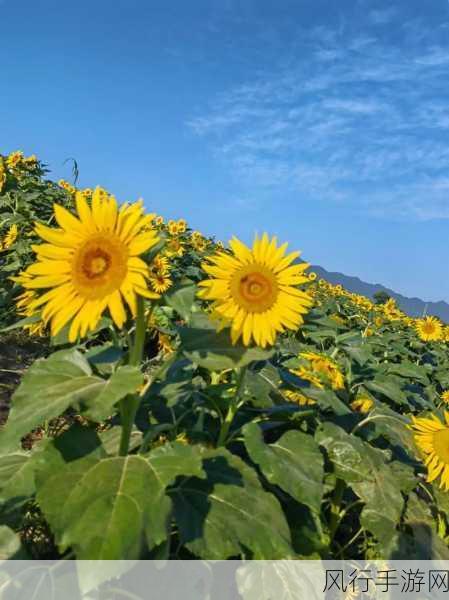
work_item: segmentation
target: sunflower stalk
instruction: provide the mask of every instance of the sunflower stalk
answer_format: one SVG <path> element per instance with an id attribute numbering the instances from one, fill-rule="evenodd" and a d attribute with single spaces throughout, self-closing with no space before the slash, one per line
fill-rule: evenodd
<path id="1" fill-rule="evenodd" d="M 240 401 L 243 389 L 244 380 L 246 375 L 247 367 L 243 366 L 237 373 L 237 381 L 236 392 L 229 406 L 228 411 L 224 420 L 222 423 L 217 443 L 217 447 L 225 446 L 229 431 L 236 414 L 241 405 Z"/>
<path id="2" fill-rule="evenodd" d="M 119 451 L 119 456 L 126 456 L 128 453 L 132 430 L 137 412 L 141 399 L 139 393 L 125 397 L 120 403 L 120 412 L 122 427 Z M 137 301 L 137 310 L 134 339 L 134 343 L 129 354 L 129 364 L 133 366 L 138 366 L 142 362 L 146 334 L 145 311 L 144 301 L 142 297 L 138 296 Z"/>
<path id="3" fill-rule="evenodd" d="M 345 484 L 343 480 L 337 478 L 337 481 L 333 496 L 332 497 L 330 508 L 329 533 L 331 543 L 340 524 L 342 518 L 343 512 L 341 509 L 341 505 L 345 489 Z"/>

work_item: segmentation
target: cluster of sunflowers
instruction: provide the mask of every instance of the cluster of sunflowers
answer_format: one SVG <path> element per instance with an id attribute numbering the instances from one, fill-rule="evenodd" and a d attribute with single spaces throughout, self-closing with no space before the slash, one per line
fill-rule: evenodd
<path id="1" fill-rule="evenodd" d="M 352 308 L 355 314 L 359 314 L 361 322 L 365 324 L 364 337 L 372 336 L 376 329 L 390 325 L 410 328 L 414 330 L 422 341 L 429 342 L 449 342 L 449 327 L 433 316 L 424 316 L 420 318 L 412 318 L 399 309 L 395 300 L 391 298 L 384 303 L 376 304 L 366 297 L 346 290 L 340 285 L 334 285 L 320 278 L 316 287 L 310 290 L 317 304 L 331 297 L 349 304 Z M 337 313 L 333 318 L 342 319 Z"/>
<path id="2" fill-rule="evenodd" d="M 38 162 L 36 156 L 34 155 L 27 157 L 20 151 L 15 151 L 4 157 L 0 155 L 0 193 L 2 192 L 6 183 L 8 175 L 16 175 L 23 171 L 32 170 L 36 169 Z"/>
<path id="3" fill-rule="evenodd" d="M 44 243 L 33 245 L 36 261 L 12 279 L 25 289 L 16 299 L 18 313 L 31 321 L 25 325 L 31 334 L 42 335 L 47 326 L 54 337 L 67 327 L 69 341 L 73 343 L 95 331 L 102 316 L 107 312 L 117 328 L 122 329 L 130 316 L 137 319 L 145 299 L 157 303 L 160 297 L 172 287 L 174 280 L 172 275 L 178 261 L 187 253 L 194 252 L 200 256 L 202 277 L 198 284 L 198 295 L 217 330 L 228 329 L 233 345 L 240 341 L 246 346 L 272 347 L 280 333 L 297 330 L 304 322 L 304 317 L 314 304 L 318 306 L 331 298 L 352 308 L 362 327 L 364 338 L 387 326 L 413 328 L 422 341 L 449 341 L 449 328 L 433 317 L 413 319 L 404 314 L 392 298 L 383 304 L 375 304 L 365 297 L 349 292 L 339 285 L 333 285 L 311 273 L 307 274 L 308 264 L 299 260 L 300 252 L 286 253 L 287 244 L 279 245 L 276 238 L 265 234 L 250 247 L 233 237 L 227 249 L 196 231 L 190 231 L 184 219 L 164 221 L 163 217 L 145 213 L 142 201 L 119 205 L 115 197 L 102 188 L 78 190 L 68 182 L 60 181 L 60 186 L 72 195 L 76 214 L 55 203 L 54 213 L 57 229 L 37 222 L 34 232 Z M 316 389 L 342 390 L 345 386 L 344 374 L 335 359 L 323 352 L 299 352 L 300 365 L 290 372 Z M 428 457 L 429 477 L 434 478 L 442 473 L 433 469 L 434 441 L 428 442 L 429 435 L 443 437 L 449 429 L 434 415 L 431 419 L 413 418 L 418 446 Z M 367 392 L 352 400 L 351 407 L 354 412 L 369 413 L 376 404 Z M 285 389 L 283 393 L 287 399 L 300 405 L 312 405 L 317 402 L 304 391 Z M 13 225 L 2 241 L 1 249 L 11 248 L 19 231 Z M 163 352 L 172 352 L 169 336 L 160 335 L 159 343 Z M 337 311 L 332 316 L 335 322 L 347 323 L 348 315 Z M 14 168 L 15 161 L 28 160 L 17 155 L 7 163 L 7 168 Z M 443 481 L 449 490 L 449 466 L 443 474 Z M 449 392 L 443 392 L 442 402 L 449 402 Z"/>
<path id="4" fill-rule="evenodd" d="M 187 229 L 185 221 L 170 221 L 166 226 L 160 216 L 144 214 L 142 201 L 118 206 L 116 199 L 100 187 L 92 191 L 75 191 L 76 216 L 60 205 L 54 205 L 54 217 L 59 228 L 55 229 L 40 223 L 36 223 L 35 232 L 45 243 L 33 246 L 38 260 L 13 279 L 27 290 L 19 298 L 20 310 L 30 316 L 39 313 L 45 326 L 49 325 L 53 337 L 69 324 L 69 339 L 72 343 L 94 330 L 106 309 L 116 326 L 121 329 L 127 319 L 127 307 L 134 318 L 137 313 L 138 300 L 144 298 L 155 300 L 171 286 L 169 258 L 182 255 L 185 243 L 180 237 Z M 234 344 L 240 337 L 247 346 L 253 341 L 263 347 L 274 343 L 276 334 L 287 329 L 295 329 L 302 323 L 302 316 L 312 304 L 310 297 L 295 287 L 308 281 L 303 274 L 307 267 L 306 263 L 292 264 L 300 253 L 285 255 L 286 245 L 278 247 L 275 237 L 270 240 L 266 234 L 250 249 L 236 238 L 231 241 L 231 252 L 219 249 L 204 262 L 203 269 L 211 277 L 200 282 L 202 299 L 212 301 L 212 315 L 220 328 L 229 327 Z M 149 263 L 142 258 L 161 241 L 165 232 L 169 234 L 163 251 L 156 254 Z M 202 235 L 194 231 L 190 236 L 194 248 L 206 243 Z"/>

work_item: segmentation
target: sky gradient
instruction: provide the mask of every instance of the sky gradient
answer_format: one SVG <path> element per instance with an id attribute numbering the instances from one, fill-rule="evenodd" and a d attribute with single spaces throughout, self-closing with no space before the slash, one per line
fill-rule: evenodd
<path id="1" fill-rule="evenodd" d="M 81 186 L 103 185 L 123 201 L 143 197 L 148 208 L 170 218 L 186 218 L 191 226 L 225 241 L 235 234 L 249 243 L 255 232 L 268 231 L 287 241 L 310 262 L 429 300 L 449 300 L 449 4 L 447 0 L 341 0 L 195 0 L 191 2 L 140 0 L 78 0 L 72 3 L 49 0 L 0 1 L 2 74 L 0 80 L 0 153 L 17 149 L 36 154 L 51 167 L 51 178 L 70 177 L 69 156 L 78 160 Z"/>

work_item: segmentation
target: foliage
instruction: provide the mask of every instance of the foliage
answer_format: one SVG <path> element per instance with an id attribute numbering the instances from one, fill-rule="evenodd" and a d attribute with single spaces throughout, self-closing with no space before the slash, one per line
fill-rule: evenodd
<path id="1" fill-rule="evenodd" d="M 50 341 L 49 357 L 38 359 L 25 374 L 13 397 L 8 421 L 0 433 L 0 552 L 7 557 L 27 552 L 34 557 L 76 557 L 81 559 L 192 558 L 222 559 L 239 557 L 258 559 L 295 558 L 448 558 L 449 496 L 427 480 L 409 425 L 411 415 L 441 414 L 443 393 L 449 386 L 447 342 L 422 342 L 411 320 L 390 302 L 379 305 L 311 276 L 306 289 L 315 301 L 300 329 L 278 337 L 272 349 L 231 343 L 228 331 L 216 332 L 206 304 L 197 298 L 197 284 L 202 278 L 201 261 L 218 246 L 213 240 L 155 219 L 163 244 L 157 251 L 169 260 L 171 285 L 157 302 L 145 302 L 146 341 L 137 365 L 129 360 L 139 338 L 139 324 L 130 318 L 119 332 L 106 316 L 97 330 L 76 344 L 67 344 L 66 332 Z M 61 191 L 54 185 L 42 182 L 42 214 L 19 181 L 10 182 L 0 201 L 17 197 L 21 212 L 9 212 L 23 231 L 30 230 L 29 218 L 49 219 L 45 202 Z M 27 534 L 31 520 L 40 533 L 38 539 Z M 22 440 L 34 431 L 31 447 Z"/>
<path id="2" fill-rule="evenodd" d="M 71 187 L 63 181 L 65 187 L 43 178 L 48 171 L 43 163 L 33 156 L 25 158 L 21 152 L 14 152 L 7 156 L 0 155 L 0 327 L 7 325 L 17 319 L 18 313 L 14 301 L 18 294 L 18 287 L 10 278 L 25 268 L 33 259 L 32 245 L 39 241 L 34 232 L 34 222 L 49 224 L 53 222 L 53 203 L 70 206 L 72 203 Z"/>

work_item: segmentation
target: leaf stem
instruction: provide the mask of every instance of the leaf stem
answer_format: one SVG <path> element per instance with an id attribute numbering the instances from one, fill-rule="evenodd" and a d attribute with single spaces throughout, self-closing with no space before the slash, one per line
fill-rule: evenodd
<path id="1" fill-rule="evenodd" d="M 238 373 L 237 378 L 236 392 L 232 400 L 229 405 L 227 414 L 221 425 L 220 431 L 217 443 L 217 447 L 224 446 L 228 436 L 230 428 L 240 405 L 239 401 L 243 389 L 243 385 L 247 367 L 243 366 Z"/>

